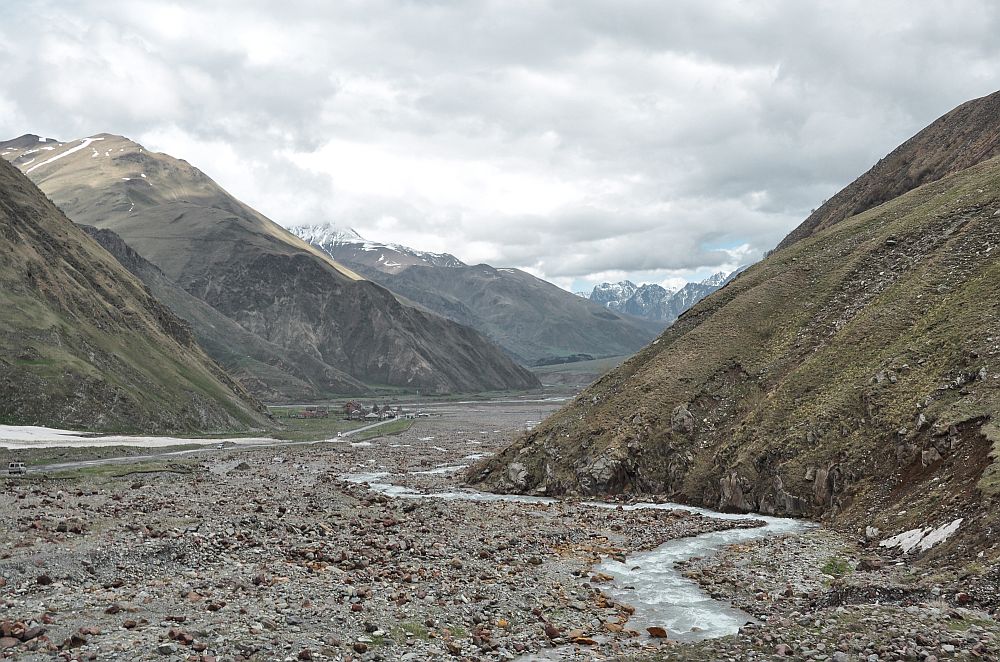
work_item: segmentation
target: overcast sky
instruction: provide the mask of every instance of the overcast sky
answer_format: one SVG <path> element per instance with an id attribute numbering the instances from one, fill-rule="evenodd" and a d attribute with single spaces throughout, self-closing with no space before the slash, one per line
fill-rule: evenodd
<path id="1" fill-rule="evenodd" d="M 570 289 L 583 289 L 603 280 L 678 283 L 758 259 L 817 206 L 903 140 L 960 102 L 995 91 L 1000 64 L 998 5 L 988 0 L 951 2 L 622 0 L 588 1 L 250 0 L 179 2 L 18 0 L 0 2 L 0 137 L 32 133 L 67 140 L 102 132 L 119 133 L 196 165 L 237 196 L 283 225 L 330 223 L 353 227 L 367 238 L 453 253 L 468 262 L 521 267 Z"/>

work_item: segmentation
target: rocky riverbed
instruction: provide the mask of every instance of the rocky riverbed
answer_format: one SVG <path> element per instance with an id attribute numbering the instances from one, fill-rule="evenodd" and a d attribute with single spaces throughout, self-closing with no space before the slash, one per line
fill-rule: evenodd
<path id="1" fill-rule="evenodd" d="M 462 467 L 497 449 L 556 405 L 535 403 L 446 405 L 402 434 L 367 441 L 213 450 L 170 467 L 116 466 L 113 471 L 32 476 L 0 481 L 0 519 L 7 535 L 0 537 L 0 656 L 26 660 L 69 659 L 313 660 L 748 659 L 785 655 L 816 659 L 917 659 L 965 654 L 991 659 L 996 623 L 969 598 L 933 591 L 934 578 L 911 577 L 909 588 L 926 585 L 927 592 L 877 608 L 863 590 L 903 583 L 907 566 L 862 574 L 853 568 L 863 556 L 854 542 L 820 528 L 804 535 L 746 542 L 715 557 L 683 563 L 683 571 L 713 594 L 763 621 L 733 636 L 701 642 L 675 642 L 684 633 L 638 628 L 633 605 L 610 587 L 615 579 L 597 569 L 600 563 L 623 563 L 668 541 L 731 528 L 760 526 L 754 519 L 722 520 L 683 510 L 600 507 L 574 500 L 489 501 L 470 499 L 461 490 Z M 415 496 L 444 493 L 448 498 Z"/>

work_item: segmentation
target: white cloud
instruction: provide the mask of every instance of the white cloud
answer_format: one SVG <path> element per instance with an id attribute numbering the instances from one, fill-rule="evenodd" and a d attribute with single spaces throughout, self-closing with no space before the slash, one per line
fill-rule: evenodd
<path id="1" fill-rule="evenodd" d="M 816 206 L 911 134 L 961 101 L 992 92 L 1000 59 L 998 7 L 984 0 L 961 0 L 951 4 L 853 0 L 829 5 L 776 0 L 755 3 L 639 0 L 522 3 L 479 0 L 459 3 L 376 0 L 362 3 L 244 0 L 153 2 L 31 0 L 0 7 L 0 132 L 11 137 L 30 131 L 67 140 L 104 131 L 125 134 L 198 166 L 237 196 L 282 224 L 329 222 L 352 226 L 368 237 L 453 253 L 468 261 L 520 267 L 567 287 L 622 278 L 674 284 L 760 257 Z"/>

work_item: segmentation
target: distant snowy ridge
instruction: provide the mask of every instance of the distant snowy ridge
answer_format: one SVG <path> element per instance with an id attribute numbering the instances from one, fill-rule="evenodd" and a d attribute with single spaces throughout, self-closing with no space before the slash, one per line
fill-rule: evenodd
<path id="1" fill-rule="evenodd" d="M 710 294 L 724 285 L 742 270 L 742 268 L 729 274 L 718 272 L 697 283 L 688 283 L 676 291 L 654 284 L 645 284 L 639 285 L 627 280 L 616 283 L 602 283 L 594 287 L 588 298 L 592 301 L 612 310 L 647 319 L 671 323 L 685 311 Z"/>
<path id="2" fill-rule="evenodd" d="M 366 262 L 371 262 L 373 266 L 389 269 L 397 269 L 420 264 L 449 267 L 458 267 L 466 265 L 453 255 L 416 250 L 400 244 L 369 241 L 352 228 L 342 228 L 328 224 L 322 225 L 290 227 L 289 231 L 303 240 L 322 249 L 337 259 L 344 257 L 344 251 L 351 252 L 356 259 L 359 253 L 368 253 L 372 254 Z"/>

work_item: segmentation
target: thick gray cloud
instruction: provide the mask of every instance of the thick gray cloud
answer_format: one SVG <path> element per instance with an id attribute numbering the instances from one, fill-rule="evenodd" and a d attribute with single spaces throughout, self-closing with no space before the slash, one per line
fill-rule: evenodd
<path id="1" fill-rule="evenodd" d="M 572 2 L 367 0 L 358 2 L 224 0 L 214 2 L 97 0 L 69 2 L 34 0 L 0 6 L 0 135 L 30 132 L 66 139 L 108 130 L 195 163 L 238 196 L 284 225 L 328 222 L 353 227 L 372 238 L 451 252 L 465 259 L 526 268 L 565 286 L 578 288 L 604 278 L 675 282 L 758 258 L 820 203 L 904 139 L 960 102 L 992 92 L 1000 58 L 1000 9 L 986 0 L 805 3 L 796 0 L 742 1 L 576 0 Z"/>

